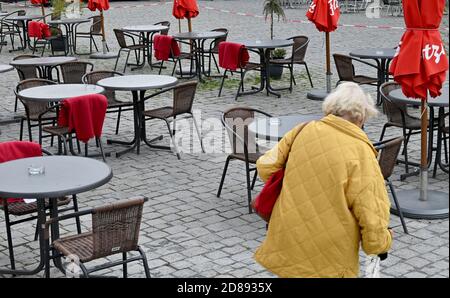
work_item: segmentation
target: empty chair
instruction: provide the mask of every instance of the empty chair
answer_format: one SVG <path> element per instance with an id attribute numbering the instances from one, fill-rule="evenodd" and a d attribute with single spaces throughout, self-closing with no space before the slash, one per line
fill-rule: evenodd
<path id="1" fill-rule="evenodd" d="M 49 230 L 51 224 L 56 224 L 61 220 L 76 216 L 92 215 L 92 226 L 91 231 L 79 235 L 63 237 L 53 242 L 51 248 L 52 256 L 62 255 L 69 258 L 78 257 L 82 275 L 87 278 L 94 272 L 115 266 L 122 265 L 124 278 L 128 277 L 127 266 L 128 263 L 139 261 L 143 263 L 145 276 L 150 279 L 150 273 L 145 253 L 138 245 L 143 206 L 146 199 L 142 198 L 132 198 L 134 199 L 125 200 L 68 215 L 50 219 L 45 223 L 46 236 L 47 243 L 50 243 Z M 114 255 L 122 253 L 122 261 L 110 262 L 87 269 L 85 264 L 92 261 Z M 50 258 L 46 257 L 45 276 L 50 278 Z M 138 252 L 138 256 L 128 258 L 128 253 L 133 251 Z"/>
<path id="2" fill-rule="evenodd" d="M 21 81 L 25 80 L 30 79 L 38 78 L 42 76 L 40 69 L 38 67 L 30 65 L 26 65 L 22 66 L 14 66 L 18 73 L 19 79 Z M 37 58 L 39 57 L 35 55 L 30 55 L 26 54 L 28 55 L 20 55 L 13 58 L 13 61 L 28 59 Z M 15 100 L 14 112 L 17 112 L 18 100 L 17 96 Z"/>
<path id="3" fill-rule="evenodd" d="M 134 36 L 130 34 L 123 30 L 117 29 L 113 29 L 120 48 L 114 69 L 116 72 L 118 64 L 121 57 L 121 52 L 127 52 L 127 55 L 123 71 L 125 74 L 127 65 L 139 65 L 141 57 L 141 51 L 146 51 L 148 47 L 144 44 L 138 43 L 137 44 Z M 128 64 L 129 57 L 132 50 L 135 54 L 136 64 Z M 142 59 L 144 59 L 144 55 L 142 53 Z"/>
<path id="4" fill-rule="evenodd" d="M 396 207 L 405 233 L 408 234 L 408 230 L 406 224 L 404 220 L 403 214 L 396 195 L 395 190 L 393 185 L 389 179 L 392 174 L 397 161 L 397 158 L 404 139 L 403 137 L 396 138 L 374 144 L 375 147 L 380 153 L 378 157 L 380 168 L 383 176 L 390 189 Z"/>
<path id="5" fill-rule="evenodd" d="M 11 44 L 12 50 L 15 50 L 15 40 L 16 36 L 19 37 L 21 46 L 23 49 L 25 40 L 24 42 L 23 37 L 22 39 L 21 29 L 23 29 L 23 25 L 9 20 L 7 19 L 15 15 L 20 16 L 27 14 L 24 10 L 18 10 L 5 15 L 0 18 L 0 54 L 6 41 L 6 37 L 8 37 Z"/>
<path id="6" fill-rule="evenodd" d="M 38 138 L 39 144 L 42 144 L 43 134 L 42 127 L 49 124 L 53 125 L 56 123 L 57 117 L 56 113 L 51 108 L 47 102 L 34 101 L 22 98 L 18 95 L 20 91 L 30 88 L 51 85 L 56 84 L 55 82 L 44 79 L 30 79 L 19 82 L 15 89 L 16 97 L 20 100 L 24 107 L 25 111 L 25 115 L 21 117 L 20 134 L 19 139 L 23 141 L 23 129 L 24 123 L 26 120 L 28 129 L 29 141 L 33 141 L 32 132 L 32 128 L 38 127 L 39 131 L 39 136 Z"/>
<path id="7" fill-rule="evenodd" d="M 220 73 L 220 71 L 218 63 L 216 58 L 215 55 L 219 55 L 219 43 L 227 41 L 228 33 L 228 29 L 224 28 L 217 28 L 210 31 L 217 32 L 222 32 L 226 34 L 222 37 L 217 38 L 211 42 L 208 49 L 203 49 L 203 60 L 207 55 L 208 57 L 208 71 L 209 75 L 211 74 L 211 70 L 212 62 L 213 60 L 214 63 L 218 73 Z"/>
<path id="8" fill-rule="evenodd" d="M 249 214 L 253 212 L 250 204 L 252 199 L 251 192 L 255 184 L 257 176 L 257 168 L 251 168 L 250 165 L 255 165 L 257 161 L 264 153 L 258 145 L 255 135 L 249 132 L 248 127 L 254 120 L 256 115 L 259 114 L 266 117 L 272 117 L 269 114 L 255 109 L 243 107 L 238 107 L 236 108 L 232 108 L 224 112 L 221 120 L 228 134 L 231 146 L 232 153 L 227 157 L 217 195 L 217 197 L 220 197 L 230 161 L 235 160 L 239 160 L 245 162 L 248 203 Z M 255 175 L 252 182 L 250 176 L 252 171 L 255 171 Z"/>
<path id="9" fill-rule="evenodd" d="M 77 46 L 77 43 L 79 38 L 85 39 L 88 38 L 89 40 L 90 49 L 89 53 L 93 53 L 93 46 L 95 47 L 96 51 L 100 51 L 99 50 L 95 41 L 95 37 L 102 37 L 101 16 L 91 16 L 93 17 L 88 18 L 92 20 L 89 30 L 90 31 L 81 31 L 77 28 L 82 24 L 77 24 L 75 27 L 75 43 L 74 47 L 76 52 Z M 106 43 L 107 50 L 109 51 L 108 45 Z M 81 54 L 77 52 L 75 53 L 77 54 Z"/>
<path id="10" fill-rule="evenodd" d="M 405 158 L 404 162 L 405 164 L 405 170 L 406 174 L 409 174 L 408 145 L 411 134 L 419 134 L 421 130 L 421 121 L 419 118 L 409 115 L 407 105 L 398 102 L 394 102 L 389 95 L 390 92 L 401 87 L 400 85 L 394 82 L 388 82 L 381 85 L 380 92 L 383 104 L 383 111 L 386 115 L 388 121 L 384 125 L 380 137 L 380 141 L 383 141 L 386 130 L 389 127 L 396 127 L 402 129 L 403 138 L 404 138 L 403 154 Z M 407 175 L 403 175 L 402 174 L 401 180 L 405 179 Z"/>
<path id="11" fill-rule="evenodd" d="M 309 42 L 309 38 L 305 36 L 297 36 L 287 39 L 293 41 L 294 43 L 292 47 L 292 52 L 291 57 L 284 59 L 271 59 L 269 63 L 277 65 L 282 65 L 286 67 L 290 70 L 290 85 L 289 90 L 292 91 L 292 85 L 296 83 L 293 71 L 294 71 L 294 65 L 296 64 L 305 66 L 311 87 L 313 87 L 313 83 L 310 74 L 305 58 L 306 53 Z"/>
<path id="12" fill-rule="evenodd" d="M 37 206 L 36 202 L 30 202 L 26 203 L 23 199 L 16 199 L 0 198 L 0 209 L 3 209 L 5 217 L 5 222 L 9 254 L 11 269 L 15 269 L 15 258 L 11 227 L 24 222 L 37 220 L 37 216 L 32 214 L 37 214 Z M 51 155 L 51 154 L 41 148 L 39 144 L 28 142 L 8 142 L 0 143 L 0 163 L 6 162 L 18 159 L 42 156 L 42 154 Z M 78 212 L 78 205 L 76 197 L 75 195 L 71 200 L 66 197 L 58 198 L 57 203 L 58 207 L 67 205 L 72 201 L 73 206 L 59 210 L 59 212 L 72 211 Z M 77 233 L 81 233 L 81 225 L 78 215 L 76 218 Z M 46 210 L 50 208 L 49 200 L 45 199 L 45 206 Z M 17 220 L 11 220 L 11 215 L 19 219 Z M 37 241 L 37 230 L 36 228 L 35 239 Z"/>
<path id="13" fill-rule="evenodd" d="M 182 116 L 186 116 L 193 119 L 193 122 L 195 127 L 200 141 L 202 152 L 206 152 L 204 150 L 202 139 L 201 132 L 192 111 L 193 102 L 195 97 L 196 89 L 198 84 L 197 80 L 189 82 L 181 83 L 173 87 L 165 89 L 159 92 L 153 94 L 146 98 L 147 99 L 173 90 L 173 105 L 165 107 L 149 110 L 143 112 L 144 121 L 155 119 L 163 120 L 166 124 L 178 159 L 180 159 L 180 155 L 174 136 L 176 129 L 176 120 Z M 170 127 L 170 120 L 172 120 L 173 128 Z"/>
<path id="14" fill-rule="evenodd" d="M 133 111 L 133 102 L 123 102 L 116 99 L 116 92 L 111 90 L 105 90 L 104 95 L 107 97 L 108 103 L 107 113 L 117 113 L 117 120 L 115 133 L 118 134 L 119 132 L 120 121 L 121 117 L 121 113 L 125 111 Z M 83 78 L 83 83 L 88 84 L 97 84 L 97 82 L 103 79 L 112 77 L 117 76 L 122 76 L 123 74 L 118 72 L 110 71 L 95 71 L 86 74 Z"/>
<path id="15" fill-rule="evenodd" d="M 62 77 L 62 83 L 67 84 L 83 84 L 83 76 L 87 73 L 92 71 L 94 67 L 93 63 L 88 62 L 78 61 L 74 61 L 72 62 L 68 62 L 60 64 L 54 67 L 55 68 L 59 69 Z"/>

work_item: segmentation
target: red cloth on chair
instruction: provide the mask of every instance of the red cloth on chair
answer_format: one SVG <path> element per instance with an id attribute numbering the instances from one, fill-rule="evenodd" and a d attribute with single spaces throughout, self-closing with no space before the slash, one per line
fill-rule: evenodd
<path id="1" fill-rule="evenodd" d="M 24 141 L 13 141 L 7 142 L 0 143 L 0 163 L 2 163 L 14 160 L 33 157 L 42 156 L 42 151 L 40 145 L 36 143 Z M 15 202 L 22 202 L 24 199 L 13 199 L 11 198 L 6 200 L 8 203 Z M 0 199 L 0 206 L 4 202 Z"/>
<path id="2" fill-rule="evenodd" d="M 153 43 L 154 43 L 155 54 L 155 58 L 158 60 L 166 61 L 172 56 L 177 58 L 180 54 L 180 50 L 178 44 L 175 39 L 171 36 L 165 35 L 155 35 Z"/>
<path id="3" fill-rule="evenodd" d="M 32 21 L 28 23 L 28 36 L 31 38 L 36 38 L 41 39 L 43 35 L 42 34 L 41 24 L 40 22 Z"/>
<path id="4" fill-rule="evenodd" d="M 248 63 L 250 57 L 248 51 L 244 45 L 236 43 L 228 42 L 221 42 L 219 45 L 219 66 L 225 69 L 230 69 L 228 70 L 234 71 L 238 68 L 243 67 Z"/>
<path id="5" fill-rule="evenodd" d="M 48 24 L 42 23 L 43 22 L 30 21 L 28 25 L 28 36 L 31 38 L 35 38 L 40 39 L 47 38 L 51 36 L 51 32 Z"/>
<path id="6" fill-rule="evenodd" d="M 63 101 L 62 106 L 60 110 L 58 122 L 59 126 L 69 127 L 69 131 L 75 131 L 78 139 L 86 144 L 91 138 L 97 137 L 101 137 L 104 120 L 108 103 L 106 98 L 104 95 L 96 94 L 88 95 L 71 98 Z"/>

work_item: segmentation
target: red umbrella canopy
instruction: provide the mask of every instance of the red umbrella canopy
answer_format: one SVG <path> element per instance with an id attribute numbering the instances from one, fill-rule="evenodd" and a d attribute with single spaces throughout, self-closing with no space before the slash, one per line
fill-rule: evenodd
<path id="1" fill-rule="evenodd" d="M 405 95 L 412 98 L 417 98 L 426 99 L 429 92 L 432 97 L 440 96 L 442 86 L 446 78 L 446 72 L 448 68 L 448 59 L 446 55 L 440 33 L 438 29 L 442 19 L 445 5 L 445 0 L 407 0 L 403 1 L 404 17 L 407 30 L 403 35 L 398 48 L 396 56 L 393 60 L 389 71 L 394 75 L 394 80 L 400 84 Z"/>
<path id="2" fill-rule="evenodd" d="M 31 0 L 31 4 L 44 4 L 48 3 L 48 0 Z"/>
<path id="3" fill-rule="evenodd" d="M 179 19 L 188 18 L 188 19 L 197 17 L 199 13 L 199 11 L 198 6 L 196 0 L 174 0 L 173 7 L 173 11 L 172 13 L 175 18 Z"/>
<path id="4" fill-rule="evenodd" d="M 338 0 L 313 0 L 306 14 L 307 18 L 316 25 L 316 28 L 321 32 L 331 32 L 337 29 L 339 19 L 340 15 L 340 11 L 338 3 Z"/>
<path id="5" fill-rule="evenodd" d="M 100 11 L 104 11 L 109 9 L 109 1 L 107 0 L 89 0 L 88 3 L 88 8 L 92 11 L 98 10 Z"/>

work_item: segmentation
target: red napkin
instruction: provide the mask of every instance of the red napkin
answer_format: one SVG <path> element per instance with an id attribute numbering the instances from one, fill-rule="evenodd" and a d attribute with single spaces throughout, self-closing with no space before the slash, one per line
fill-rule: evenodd
<path id="1" fill-rule="evenodd" d="M 154 40 L 155 58 L 158 60 L 166 61 L 172 56 L 177 58 L 180 54 L 180 50 L 178 44 L 175 39 L 171 36 L 165 35 L 155 35 Z"/>
<path id="2" fill-rule="evenodd" d="M 28 23 L 28 36 L 31 38 L 36 38 L 41 39 L 43 35 L 42 34 L 41 24 L 40 22 L 32 21 Z"/>
<path id="3" fill-rule="evenodd" d="M 23 141 L 14 141 L 10 142 L 6 142 L 0 143 L 0 163 L 6 162 L 19 159 L 33 157 L 42 156 L 42 151 L 40 145 L 36 143 Z M 23 202 L 23 199 L 15 199 L 11 198 L 6 200 L 8 203 L 17 202 Z M 0 200 L 0 206 L 3 202 L 3 200 Z"/>
<path id="4" fill-rule="evenodd" d="M 230 69 L 228 70 L 234 71 L 238 68 L 243 67 L 248 63 L 250 57 L 248 51 L 244 45 L 236 43 L 226 42 L 221 42 L 219 45 L 219 66 L 225 69 Z"/>
<path id="5" fill-rule="evenodd" d="M 91 138 L 97 137 L 101 137 L 104 120 L 108 103 L 106 98 L 104 95 L 96 94 L 91 95 L 87 95 L 68 99 L 63 101 L 61 109 L 59 113 L 58 125 L 61 126 L 69 127 L 70 131 L 75 131 L 78 139 L 86 144 Z"/>
<path id="6" fill-rule="evenodd" d="M 41 30 L 42 36 L 43 38 L 47 38 L 51 37 L 51 33 L 49 25 L 44 23 L 40 23 Z"/>

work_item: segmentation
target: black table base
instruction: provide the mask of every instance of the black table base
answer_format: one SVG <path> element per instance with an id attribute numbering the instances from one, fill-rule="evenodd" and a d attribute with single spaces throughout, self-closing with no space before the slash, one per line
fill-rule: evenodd
<path id="1" fill-rule="evenodd" d="M 423 201 L 419 200 L 420 192 L 418 189 L 412 190 L 400 191 L 396 193 L 399 204 L 404 216 L 405 217 L 413 219 L 424 219 L 428 220 L 439 219 L 445 219 L 449 217 L 449 194 L 444 192 L 428 190 L 428 201 Z M 393 203 L 391 210 L 392 213 L 398 215 L 398 211 Z"/>
<path id="2" fill-rule="evenodd" d="M 329 94 L 326 90 L 313 90 L 307 93 L 307 98 L 311 100 L 319 101 L 323 101 Z"/>

